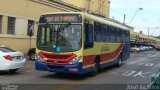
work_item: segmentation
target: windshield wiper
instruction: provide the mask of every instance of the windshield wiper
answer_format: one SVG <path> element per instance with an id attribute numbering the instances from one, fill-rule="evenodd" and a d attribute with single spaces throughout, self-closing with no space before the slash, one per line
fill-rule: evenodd
<path id="1" fill-rule="evenodd" d="M 56 47 L 55 47 L 56 49 L 58 45 L 58 41 L 59 33 L 65 29 L 65 28 L 70 26 L 72 24 L 70 23 L 66 24 L 65 26 L 61 27 L 60 26 L 57 30 L 57 33 L 55 41 L 56 43 Z"/>
<path id="2" fill-rule="evenodd" d="M 66 24 L 65 26 L 61 27 L 60 26 L 57 30 L 57 32 L 56 41 L 58 39 L 59 33 L 67 27 L 68 27 L 72 24 L 70 23 Z"/>
<path id="3" fill-rule="evenodd" d="M 61 27 L 58 28 L 58 32 L 60 32 L 65 29 L 65 28 L 70 26 L 72 24 L 70 23 L 66 24 L 65 26 Z"/>

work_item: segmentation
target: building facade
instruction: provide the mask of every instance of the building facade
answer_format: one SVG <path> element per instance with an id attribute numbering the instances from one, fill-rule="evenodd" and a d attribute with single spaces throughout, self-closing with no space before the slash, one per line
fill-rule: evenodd
<path id="1" fill-rule="evenodd" d="M 146 35 L 142 33 L 134 32 L 136 31 L 132 30 L 130 32 L 130 38 L 131 44 L 135 44 L 133 45 L 138 44 L 142 44 L 151 45 L 155 45 L 158 40 L 159 39 L 154 38 L 156 37 Z"/>
<path id="2" fill-rule="evenodd" d="M 61 0 L 67 3 L 71 3 L 69 4 L 77 6 L 81 8 L 85 11 L 92 13 L 99 14 L 103 16 L 109 17 L 110 11 L 110 1 L 108 0 Z"/>
<path id="3" fill-rule="evenodd" d="M 57 12 L 63 12 L 63 11 L 67 12 L 71 11 L 78 12 L 76 11 L 92 12 L 103 15 L 104 16 L 109 17 L 109 4 L 108 0 L 101 0 L 101 1 L 101 4 L 99 4 L 100 2 L 98 2 L 99 0 L 1 0 L 0 7 L 0 45 L 4 45 L 15 49 L 21 51 L 25 53 L 31 48 L 35 47 L 36 41 L 37 24 L 39 18 L 42 13 Z M 33 28 L 33 36 L 30 38 L 29 34 L 28 36 L 28 31 L 31 29 L 29 28 Z M 87 1 L 88 1 L 89 4 L 87 4 Z M 95 7 L 93 6 L 98 5 Z M 106 3 L 104 4 L 102 4 L 102 3 Z M 96 11 L 96 12 L 93 11 L 97 10 Z"/>

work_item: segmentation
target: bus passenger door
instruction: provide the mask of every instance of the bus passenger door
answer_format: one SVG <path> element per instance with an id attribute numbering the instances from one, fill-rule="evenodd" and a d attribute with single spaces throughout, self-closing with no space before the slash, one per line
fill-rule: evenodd
<path id="1" fill-rule="evenodd" d="M 84 28 L 84 48 L 83 57 L 84 55 L 83 60 L 83 66 L 88 66 L 94 64 L 94 55 L 93 57 L 94 54 L 93 49 L 94 45 L 93 32 L 93 23 L 92 25 L 90 21 L 85 21 Z"/>

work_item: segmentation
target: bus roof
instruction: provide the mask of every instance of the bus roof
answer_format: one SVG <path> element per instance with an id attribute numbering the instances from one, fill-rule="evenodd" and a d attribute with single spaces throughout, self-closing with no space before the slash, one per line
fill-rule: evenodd
<path id="1" fill-rule="evenodd" d="M 86 13 L 83 14 L 88 18 L 90 18 L 96 21 L 103 22 L 101 23 L 105 24 L 117 27 L 123 29 L 127 30 L 131 30 L 133 28 L 127 25 L 125 25 L 121 23 L 118 21 L 105 17 L 98 16 Z"/>
<path id="2" fill-rule="evenodd" d="M 80 14 L 84 16 L 93 20 L 98 21 L 104 24 L 110 25 L 115 27 L 127 30 L 135 29 L 134 28 L 128 25 L 122 23 L 116 20 L 106 17 L 98 15 L 92 13 L 78 12 L 54 12 L 52 13 L 45 13 L 41 15 L 57 14 Z"/>

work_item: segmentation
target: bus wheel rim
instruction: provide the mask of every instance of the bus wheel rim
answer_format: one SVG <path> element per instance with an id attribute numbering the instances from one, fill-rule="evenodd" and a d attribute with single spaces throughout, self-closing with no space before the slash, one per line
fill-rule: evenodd
<path id="1" fill-rule="evenodd" d="M 97 72 L 98 70 L 97 64 L 95 63 L 93 68 L 94 72 Z"/>

